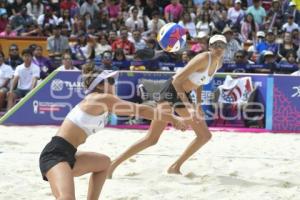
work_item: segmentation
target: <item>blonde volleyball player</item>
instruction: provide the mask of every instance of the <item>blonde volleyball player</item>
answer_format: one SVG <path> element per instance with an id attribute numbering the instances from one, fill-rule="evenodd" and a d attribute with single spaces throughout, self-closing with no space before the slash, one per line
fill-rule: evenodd
<path id="1" fill-rule="evenodd" d="M 114 93 L 114 78 L 115 72 L 101 71 L 96 71 L 92 64 L 87 64 L 83 67 L 84 79 L 84 84 L 89 94 L 78 104 L 71 110 L 62 124 L 57 133 L 45 147 L 40 156 L 40 169 L 44 180 L 48 180 L 53 194 L 58 200 L 75 200 L 75 196 L 74 177 L 83 175 L 87 173 L 91 173 L 87 197 L 88 200 L 98 200 L 101 190 L 106 178 L 108 169 L 110 165 L 110 158 L 102 154 L 90 152 L 77 152 L 77 147 L 85 142 L 86 138 L 95 133 L 106 125 L 108 113 L 112 112 L 118 115 L 135 115 L 147 119 L 153 119 L 159 115 L 164 122 L 171 122 L 176 128 L 184 130 L 186 127 L 184 122 L 181 118 L 174 115 L 162 113 L 158 109 L 154 109 L 150 107 L 121 100 Z"/>
<path id="2" fill-rule="evenodd" d="M 218 69 L 222 66 L 222 59 L 227 42 L 223 35 L 215 35 L 210 38 L 209 43 L 210 51 L 198 54 L 180 71 L 174 75 L 171 79 L 167 81 L 161 92 L 161 101 L 158 105 L 158 109 L 166 111 L 175 110 L 176 113 L 182 117 L 186 118 L 188 123 L 194 131 L 196 135 L 196 137 L 190 144 L 180 157 L 169 167 L 168 172 L 169 173 L 181 174 L 180 169 L 183 163 L 211 138 L 211 134 L 205 122 L 200 104 L 201 102 L 201 95 L 202 85 L 209 83 Z M 150 126 L 148 134 L 133 145 L 117 158 L 113 161 L 107 178 L 111 178 L 113 173 L 117 166 L 130 157 L 143 150 L 151 146 L 156 144 L 167 124 L 165 121 L 159 120 L 153 120 Z M 196 90 L 197 98 L 197 105 L 193 105 L 189 95 L 192 90 Z"/>

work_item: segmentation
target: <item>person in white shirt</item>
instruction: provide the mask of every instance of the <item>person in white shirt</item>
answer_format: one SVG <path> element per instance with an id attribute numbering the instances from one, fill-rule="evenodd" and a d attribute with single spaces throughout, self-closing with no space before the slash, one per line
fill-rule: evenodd
<path id="1" fill-rule="evenodd" d="M 14 106 L 17 98 L 21 98 L 23 97 L 34 88 L 37 84 L 37 82 L 40 77 L 40 68 L 32 62 L 32 53 L 30 49 L 25 49 L 22 51 L 22 55 L 24 62 L 23 64 L 17 66 L 14 73 L 14 76 L 11 88 L 7 95 L 7 110 L 8 110 Z"/>
<path id="2" fill-rule="evenodd" d="M 152 15 L 152 19 L 148 21 L 148 22 L 147 26 L 149 31 L 151 32 L 155 31 L 153 32 L 158 32 L 162 26 L 164 26 L 166 24 L 164 20 L 162 19 L 160 19 L 160 17 L 159 12 L 155 11 L 153 11 Z"/>
<path id="3" fill-rule="evenodd" d="M 228 19 L 230 19 L 231 20 L 234 25 L 237 21 L 238 20 L 243 18 L 245 14 L 244 10 L 241 9 L 241 2 L 242 4 L 241 0 L 235 0 L 235 2 L 234 7 L 229 8 L 228 13 Z"/>
<path id="4" fill-rule="evenodd" d="M 8 91 L 9 82 L 13 76 L 13 70 L 11 66 L 5 64 L 4 61 L 4 53 L 0 51 L 0 110 L 2 109 L 5 101 L 6 95 Z"/>
<path id="5" fill-rule="evenodd" d="M 138 10 L 136 7 L 132 9 L 132 16 L 128 18 L 125 22 L 125 26 L 131 31 L 138 30 L 143 30 L 144 28 L 144 24 L 143 19 L 142 21 L 139 17 L 138 19 Z"/>
<path id="6" fill-rule="evenodd" d="M 294 22 L 294 17 L 293 15 L 289 15 L 288 18 L 287 23 L 284 24 L 282 28 L 282 30 L 286 32 L 290 32 L 290 33 L 295 29 L 299 30 L 299 26 L 298 24 Z"/>
<path id="7" fill-rule="evenodd" d="M 62 65 L 55 70 L 57 71 L 80 71 L 79 69 L 74 66 L 73 66 L 71 54 L 67 52 L 65 53 L 63 53 L 62 58 L 62 64 L 64 65 Z"/>

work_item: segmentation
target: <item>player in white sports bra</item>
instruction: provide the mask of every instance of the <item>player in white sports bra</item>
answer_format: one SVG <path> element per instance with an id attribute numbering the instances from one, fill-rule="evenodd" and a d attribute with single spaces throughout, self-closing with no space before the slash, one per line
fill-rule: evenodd
<path id="1" fill-rule="evenodd" d="M 102 154 L 91 152 L 81 152 L 77 151 L 77 147 L 85 142 L 86 138 L 103 128 L 107 122 L 108 113 L 113 113 L 124 116 L 136 116 L 147 119 L 153 120 L 158 115 L 163 121 L 172 123 L 174 127 L 183 130 L 187 127 L 181 118 L 171 114 L 165 113 L 151 107 L 122 100 L 114 95 L 114 77 L 118 72 L 104 71 L 97 71 L 91 62 L 83 66 L 84 80 L 84 85 L 87 89 L 88 95 L 69 112 L 56 134 L 43 150 L 40 156 L 40 169 L 44 180 L 48 180 L 51 186 L 52 192 L 56 199 L 75 199 L 74 177 L 84 175 L 82 174 L 91 173 L 87 197 L 88 200 L 94 200 L 98 199 L 103 185 L 105 181 L 110 164 L 110 158 Z"/>
<path id="2" fill-rule="evenodd" d="M 183 163 L 201 147 L 210 140 L 211 136 L 205 121 L 201 106 L 201 97 L 202 85 L 209 83 L 218 69 L 220 68 L 224 53 L 227 43 L 226 38 L 222 35 L 215 35 L 210 38 L 209 43 L 210 51 L 208 52 L 201 53 L 196 56 L 181 70 L 176 73 L 172 78 L 167 81 L 161 91 L 160 102 L 158 108 L 165 111 L 175 112 L 182 117 L 186 118 L 189 126 L 194 130 L 196 137 L 190 144 L 180 157 L 169 167 L 168 172 L 169 173 L 181 174 L 180 169 Z M 141 151 L 157 143 L 167 123 L 157 120 L 153 120 L 146 136 L 133 145 L 113 161 L 109 172 L 108 177 L 111 178 L 114 171 L 122 162 Z M 194 106 L 188 94 L 195 89 L 197 96 L 197 104 Z"/>

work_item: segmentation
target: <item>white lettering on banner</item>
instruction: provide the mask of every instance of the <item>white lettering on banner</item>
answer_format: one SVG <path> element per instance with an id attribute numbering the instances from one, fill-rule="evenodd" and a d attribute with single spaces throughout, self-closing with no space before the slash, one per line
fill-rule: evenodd
<path id="1" fill-rule="evenodd" d="M 260 81 L 255 81 L 254 83 L 255 87 L 262 87 L 262 82 Z"/>
<path id="2" fill-rule="evenodd" d="M 300 85 L 298 86 L 294 86 L 293 89 L 297 91 L 290 97 L 300 97 Z"/>
<path id="3" fill-rule="evenodd" d="M 42 102 L 35 100 L 33 102 L 33 110 L 34 114 L 45 114 L 47 112 L 57 112 L 61 110 L 62 108 L 66 107 L 66 103 L 62 102 Z"/>

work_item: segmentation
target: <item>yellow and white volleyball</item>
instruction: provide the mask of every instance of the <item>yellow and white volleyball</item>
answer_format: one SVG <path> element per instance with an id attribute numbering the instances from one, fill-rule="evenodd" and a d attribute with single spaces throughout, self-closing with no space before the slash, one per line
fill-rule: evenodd
<path id="1" fill-rule="evenodd" d="M 160 46 L 164 51 L 171 52 L 176 52 L 183 48 L 186 44 L 186 29 L 181 26 L 175 23 L 167 23 L 160 29 L 157 35 L 157 40 Z"/>

